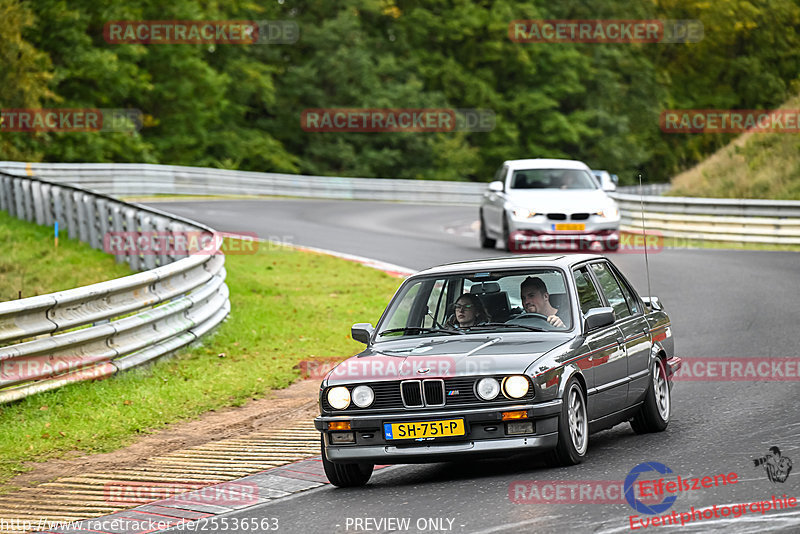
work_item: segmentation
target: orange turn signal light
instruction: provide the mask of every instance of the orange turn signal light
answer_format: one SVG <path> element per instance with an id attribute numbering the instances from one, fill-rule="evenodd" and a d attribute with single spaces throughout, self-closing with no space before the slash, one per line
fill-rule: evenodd
<path id="1" fill-rule="evenodd" d="M 349 421 L 344 421 L 340 422 L 328 422 L 328 430 L 350 430 L 351 426 Z"/>
<path id="2" fill-rule="evenodd" d="M 526 409 L 521 411 L 516 411 L 502 412 L 502 421 L 510 420 L 525 419 L 528 417 Z"/>

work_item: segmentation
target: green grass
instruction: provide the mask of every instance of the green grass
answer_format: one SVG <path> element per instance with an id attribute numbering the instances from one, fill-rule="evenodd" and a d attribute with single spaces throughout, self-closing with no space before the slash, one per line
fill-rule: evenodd
<path id="1" fill-rule="evenodd" d="M 76 240 L 67 239 L 66 232 L 61 232 L 58 248 L 54 246 L 54 228 L 40 226 L 16 219 L 0 210 L 0 243 L 7 243 L 0 257 L 0 301 L 16 300 L 21 292 L 23 298 L 72 288 L 133 274 L 126 264 L 117 264 L 113 257 Z"/>
<path id="2" fill-rule="evenodd" d="M 134 369 L 103 381 L 75 384 L 0 407 L 0 483 L 28 468 L 22 463 L 60 457 L 73 450 L 90 453 L 111 451 L 129 444 L 138 436 L 163 428 L 169 423 L 190 419 L 210 410 L 241 405 L 249 400 L 262 397 L 272 389 L 286 387 L 300 375 L 294 367 L 299 361 L 312 358 L 344 358 L 361 350 L 364 346 L 350 338 L 349 329 L 354 322 L 376 321 L 400 281 L 379 271 L 337 258 L 294 250 L 262 243 L 260 250 L 254 255 L 230 255 L 226 257 L 227 283 L 231 291 L 232 314 L 211 338 L 205 338 L 200 345 L 141 369 Z"/>
<path id="3" fill-rule="evenodd" d="M 672 178 L 671 196 L 682 196 L 724 198 L 742 198 L 800 200 L 800 133 L 745 133 L 694 167 Z M 800 95 L 785 103 L 781 108 L 796 109 L 800 104 Z"/>

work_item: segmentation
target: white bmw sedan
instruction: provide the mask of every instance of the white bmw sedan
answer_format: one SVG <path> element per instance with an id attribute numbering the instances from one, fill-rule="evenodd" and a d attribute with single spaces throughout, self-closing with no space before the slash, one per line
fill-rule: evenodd
<path id="1" fill-rule="evenodd" d="M 587 165 L 580 161 L 556 159 L 505 160 L 484 194 L 480 208 L 480 245 L 485 248 L 493 248 L 499 239 L 504 249 L 512 251 L 534 251 L 573 250 L 578 251 L 615 250 L 619 242 L 620 213 L 617 204 L 599 186 Z"/>

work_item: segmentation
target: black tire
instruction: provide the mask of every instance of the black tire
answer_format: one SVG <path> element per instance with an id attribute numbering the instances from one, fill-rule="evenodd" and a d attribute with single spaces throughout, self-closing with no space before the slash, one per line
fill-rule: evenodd
<path id="1" fill-rule="evenodd" d="M 373 472 L 374 464 L 346 463 L 335 463 L 328 460 L 325 451 L 324 438 L 321 443 L 322 459 L 324 470 L 327 477 L 331 484 L 338 487 L 360 487 L 366 485 L 370 478 Z"/>
<path id="2" fill-rule="evenodd" d="M 481 212 L 480 219 L 480 244 L 481 248 L 485 248 L 490 249 L 495 248 L 496 244 L 496 239 L 490 239 L 487 235 L 485 229 L 485 225 L 482 213 Z"/>
<path id="3" fill-rule="evenodd" d="M 630 422 L 632 429 L 638 434 L 664 431 L 667 427 L 671 416 L 671 394 L 667 378 L 665 365 L 663 359 L 657 358 L 653 365 L 650 383 L 641 409 Z"/>
<path id="4" fill-rule="evenodd" d="M 507 219 L 504 214 L 503 226 L 502 245 L 503 250 L 510 252 L 514 252 L 509 232 L 509 228 Z"/>
<path id="5" fill-rule="evenodd" d="M 566 385 L 561 414 L 558 423 L 558 443 L 556 447 L 550 454 L 548 459 L 550 464 L 556 466 L 567 466 L 579 464 L 585 457 L 588 450 L 589 433 L 588 422 L 588 411 L 585 394 L 577 379 L 571 377 Z"/>

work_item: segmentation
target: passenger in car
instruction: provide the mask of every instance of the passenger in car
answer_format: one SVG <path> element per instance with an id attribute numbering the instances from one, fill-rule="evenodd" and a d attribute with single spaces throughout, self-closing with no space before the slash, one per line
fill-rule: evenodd
<path id="1" fill-rule="evenodd" d="M 564 307 L 561 311 L 551 305 L 546 285 L 540 278 L 528 276 L 521 284 L 520 289 L 520 294 L 523 306 L 526 312 L 531 313 L 536 313 L 547 316 L 547 322 L 556 327 L 566 328 L 565 323 L 569 323 L 569 310 Z"/>
<path id="2" fill-rule="evenodd" d="M 489 316 L 479 298 L 475 295 L 467 293 L 460 296 L 456 301 L 454 308 L 455 313 L 450 316 L 445 325 L 446 327 L 463 328 L 470 327 L 482 323 L 491 321 Z"/>

